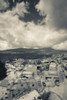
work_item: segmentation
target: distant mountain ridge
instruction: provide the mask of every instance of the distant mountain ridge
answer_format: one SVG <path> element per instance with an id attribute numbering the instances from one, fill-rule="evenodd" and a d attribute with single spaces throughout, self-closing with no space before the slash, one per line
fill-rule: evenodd
<path id="1" fill-rule="evenodd" d="M 17 58 L 30 59 L 34 59 L 45 58 L 50 57 L 54 54 L 61 54 L 61 53 L 66 55 L 67 53 L 67 51 L 55 50 L 51 48 L 47 48 L 35 49 L 21 48 L 17 48 L 17 49 L 3 50 L 0 51 L 0 60 L 4 60 L 5 61 L 10 59 L 11 60 L 16 58 L 19 59 Z"/>
<path id="2" fill-rule="evenodd" d="M 35 49 L 23 48 L 15 48 L 17 49 L 12 49 L 4 50 L 0 50 L 0 53 L 23 53 L 21 54 L 26 53 L 56 53 L 63 52 L 67 52 L 67 50 L 55 50 L 51 48 L 47 48 Z"/>

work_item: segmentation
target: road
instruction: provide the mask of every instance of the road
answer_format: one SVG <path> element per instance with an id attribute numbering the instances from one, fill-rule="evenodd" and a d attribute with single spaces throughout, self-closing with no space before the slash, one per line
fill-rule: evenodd
<path id="1" fill-rule="evenodd" d="M 64 89 L 63 100 L 67 100 L 67 79 L 65 79 L 64 84 Z"/>
<path id="2" fill-rule="evenodd" d="M 67 79 L 64 79 L 64 82 L 60 84 L 61 85 L 57 87 L 56 85 L 54 88 L 51 88 L 49 89 L 50 91 L 55 93 L 60 96 L 63 100 L 67 100 Z"/>

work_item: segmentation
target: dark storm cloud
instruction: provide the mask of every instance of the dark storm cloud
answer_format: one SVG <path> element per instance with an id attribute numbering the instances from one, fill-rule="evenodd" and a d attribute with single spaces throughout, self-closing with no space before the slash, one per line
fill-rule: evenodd
<path id="1" fill-rule="evenodd" d="M 52 13 L 53 17 L 52 21 L 53 19 L 52 23 L 53 21 L 53 27 L 55 25 L 56 28 L 57 26 L 57 29 L 67 29 L 67 0 L 54 0 L 56 1 L 52 0 L 53 9 Z"/>
<path id="2" fill-rule="evenodd" d="M 39 10 L 40 10 L 40 11 L 42 15 L 45 14 L 43 15 L 47 14 L 47 22 L 46 22 L 49 26 L 58 30 L 63 29 L 67 29 L 67 0 L 40 0 L 39 4 L 35 7 Z"/>

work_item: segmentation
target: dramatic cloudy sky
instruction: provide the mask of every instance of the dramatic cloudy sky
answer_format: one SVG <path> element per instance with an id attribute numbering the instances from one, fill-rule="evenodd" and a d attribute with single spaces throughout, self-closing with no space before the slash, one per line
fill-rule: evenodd
<path id="1" fill-rule="evenodd" d="M 0 0 L 0 50 L 10 49 L 17 48 L 45 48 L 50 47 L 59 50 L 67 50 L 67 0 Z"/>

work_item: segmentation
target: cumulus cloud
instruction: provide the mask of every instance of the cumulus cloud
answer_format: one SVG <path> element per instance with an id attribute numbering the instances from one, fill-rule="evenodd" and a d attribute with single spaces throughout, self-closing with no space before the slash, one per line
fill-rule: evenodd
<path id="1" fill-rule="evenodd" d="M 0 50 L 2 50 L 9 49 L 6 41 L 1 41 L 0 39 Z"/>
<path id="2" fill-rule="evenodd" d="M 59 30 L 64 29 L 64 30 L 67 29 L 67 0 L 40 0 L 39 4 L 36 5 L 36 9 L 39 11 L 41 15 L 45 15 L 46 14 L 47 15 L 46 20 L 47 18 L 46 23 L 47 25 L 52 28 Z"/>
<path id="3" fill-rule="evenodd" d="M 4 1 L 6 0 L 0 0 L 0 11 L 2 11 L 8 8 L 9 7 L 9 3 L 7 2 Z"/>
<path id="4" fill-rule="evenodd" d="M 55 49 L 64 49 L 61 47 L 63 47 L 62 43 L 63 43 L 65 47 L 63 48 L 66 49 L 67 49 L 65 45 L 66 45 L 67 36 L 66 31 L 62 30 L 61 31 L 53 30 L 48 27 L 48 25 L 42 26 L 44 25 L 39 24 L 37 25 L 33 22 L 26 22 L 19 20 L 18 16 L 19 17 L 20 16 L 24 17 L 25 12 L 26 13 L 30 13 L 27 10 L 28 4 L 25 4 L 23 1 L 21 4 L 17 4 L 17 6 L 10 11 L 9 11 L 2 13 L 4 14 L 0 13 L 0 50 L 8 49 L 17 48 L 44 48 L 51 47 Z M 44 12 L 41 13 L 44 14 Z M 62 44 L 61 45 L 61 46 L 58 45 Z"/>
<path id="5" fill-rule="evenodd" d="M 12 9 L 12 14 L 14 15 L 18 15 L 19 17 L 23 17 L 25 13 L 30 13 L 26 10 L 29 8 L 29 3 L 27 1 L 26 4 L 23 2 L 21 3 L 17 3 L 16 7 Z"/>
<path id="6" fill-rule="evenodd" d="M 67 50 L 66 45 L 67 47 L 67 38 L 64 38 L 66 36 L 67 37 L 67 1 L 65 0 L 58 0 L 60 1 L 56 0 L 40 0 L 40 1 L 36 6 L 37 11 L 41 14 L 39 15 L 45 16 L 43 15 L 48 15 L 45 17 L 47 18 L 43 20 L 42 23 L 45 22 L 46 24 L 46 25 L 50 31 L 53 30 L 52 34 L 53 32 L 53 35 L 51 35 L 52 38 L 55 32 L 57 32 L 55 38 L 54 36 L 55 40 L 53 41 L 52 39 L 53 43 L 56 41 L 56 44 L 53 45 L 52 48 L 62 50 Z M 58 38 L 57 36 L 61 37 L 60 38 L 59 41 L 60 43 L 57 42 Z M 61 38 L 62 36 L 63 38 L 63 39 Z M 51 42 L 51 41 L 49 38 L 50 42 Z M 63 33 L 63 37 L 62 35 Z"/>
<path id="7" fill-rule="evenodd" d="M 67 50 L 67 41 L 63 41 L 65 42 L 62 42 L 59 44 L 54 45 L 53 48 L 53 49 L 62 50 Z"/>
<path id="8" fill-rule="evenodd" d="M 12 14 L 13 13 L 9 11 L 3 14 L 0 14 L 0 20 L 1 18 L 0 23 L 0 36 L 4 41 L 4 42 L 1 40 L 2 41 L 0 45 L 1 45 L 0 49 L 5 49 L 18 48 L 22 48 L 20 47 L 24 48 L 22 47 L 29 48 L 39 48 L 48 47 L 52 47 L 57 44 L 61 43 L 61 42 L 66 40 L 67 39 L 67 35 L 65 34 L 64 36 L 61 31 L 61 35 L 60 37 L 60 33 L 59 33 L 55 31 L 49 30 L 48 27 L 34 24 L 34 22 L 27 22 L 27 23 L 23 21 L 21 21 L 19 20 L 17 15 L 13 16 Z M 4 44 L 4 45 L 1 44 L 5 43 Z"/>

